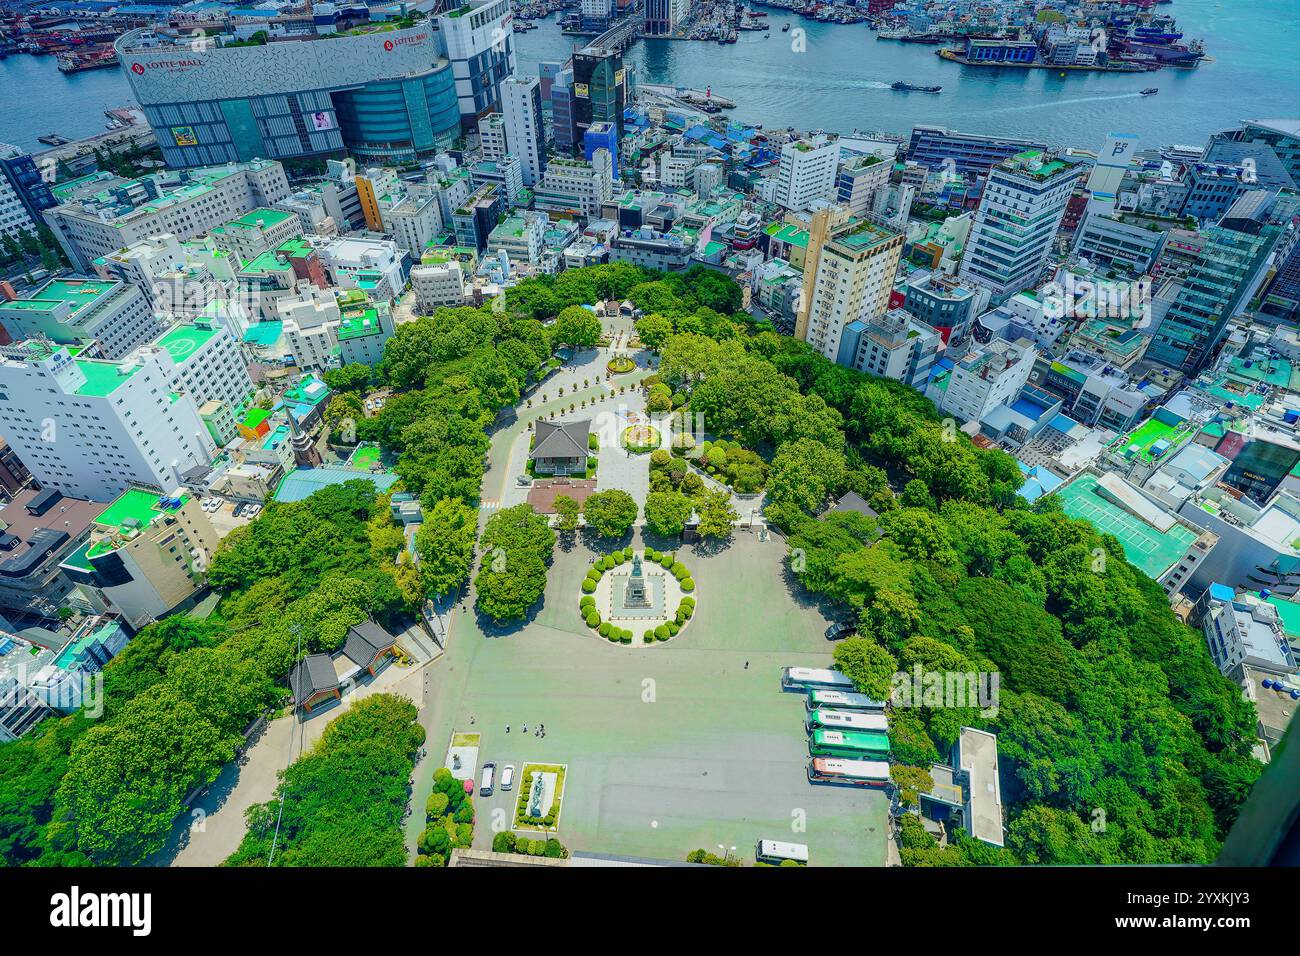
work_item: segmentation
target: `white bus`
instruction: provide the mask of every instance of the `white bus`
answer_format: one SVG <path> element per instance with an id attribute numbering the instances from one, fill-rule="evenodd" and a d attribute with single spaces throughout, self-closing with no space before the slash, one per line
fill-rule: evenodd
<path id="1" fill-rule="evenodd" d="M 809 782 L 821 782 L 884 789 L 890 785 L 889 763 L 882 761 L 872 761 L 841 759 L 826 757 L 814 757 L 809 762 L 807 770 Z"/>
<path id="2" fill-rule="evenodd" d="M 819 708 L 808 712 L 805 725 L 808 734 L 820 728 L 844 731 L 858 731 L 874 733 L 886 733 L 888 729 L 888 718 L 882 713 L 869 713 Z"/>
<path id="3" fill-rule="evenodd" d="M 841 710 L 876 712 L 884 712 L 885 702 L 876 700 L 864 694 L 834 690 L 813 689 L 808 692 L 805 709 L 812 711 L 823 707 Z"/>
<path id="4" fill-rule="evenodd" d="M 830 689 L 846 691 L 854 691 L 854 686 L 851 680 L 840 672 L 834 670 L 799 667 L 788 667 L 783 669 L 781 681 L 783 690 L 796 689 L 804 690 L 821 689 Z"/>
<path id="5" fill-rule="evenodd" d="M 789 860 L 805 866 L 809 859 L 808 846 L 801 844 L 763 839 L 756 844 L 756 861 L 775 865 L 779 865 L 784 861 Z"/>

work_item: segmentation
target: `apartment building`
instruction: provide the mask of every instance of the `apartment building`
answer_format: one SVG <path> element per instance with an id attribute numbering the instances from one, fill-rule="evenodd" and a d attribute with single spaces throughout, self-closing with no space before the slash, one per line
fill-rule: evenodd
<path id="1" fill-rule="evenodd" d="M 880 317 L 887 311 L 903 245 L 903 235 L 868 220 L 855 220 L 833 231 L 821 242 L 815 263 L 811 262 L 812 247 L 824 232 L 824 225 L 818 225 L 825 213 L 818 213 L 809 232 L 809 254 L 805 259 L 806 294 L 810 305 L 796 326 L 795 335 L 834 361 L 839 354 L 842 332 L 848 324 L 857 320 L 869 321 Z M 806 280 L 813 269 L 810 293 Z"/>
<path id="2" fill-rule="evenodd" d="M 840 156 L 839 144 L 822 135 L 808 139 L 796 140 L 783 145 L 775 178 L 775 202 L 790 211 L 808 210 L 817 202 L 831 202 L 836 194 L 836 177 Z"/>

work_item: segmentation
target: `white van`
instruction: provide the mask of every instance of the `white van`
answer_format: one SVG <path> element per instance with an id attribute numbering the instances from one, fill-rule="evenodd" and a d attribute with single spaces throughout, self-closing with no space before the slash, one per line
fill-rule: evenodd
<path id="1" fill-rule="evenodd" d="M 760 840 L 756 846 L 756 861 L 780 866 L 783 861 L 790 860 L 802 865 L 807 865 L 809 859 L 808 846 L 801 844 L 770 840 Z"/>
<path id="2" fill-rule="evenodd" d="M 491 796 L 494 791 L 495 763 L 489 762 L 483 766 L 480 782 L 480 796 Z"/>

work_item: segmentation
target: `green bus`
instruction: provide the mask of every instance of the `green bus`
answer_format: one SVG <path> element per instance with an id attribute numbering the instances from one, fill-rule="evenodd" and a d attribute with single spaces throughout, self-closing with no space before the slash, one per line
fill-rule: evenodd
<path id="1" fill-rule="evenodd" d="M 886 733 L 816 729 L 812 734 L 809 744 L 809 752 L 811 756 L 841 757 L 849 759 L 868 760 L 882 760 L 887 759 L 890 749 L 889 737 Z"/>

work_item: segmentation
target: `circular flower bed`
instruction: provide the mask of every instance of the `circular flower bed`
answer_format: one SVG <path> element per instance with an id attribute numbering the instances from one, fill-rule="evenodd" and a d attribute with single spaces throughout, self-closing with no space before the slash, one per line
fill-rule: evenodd
<path id="1" fill-rule="evenodd" d="M 611 358 L 607 364 L 607 371 L 614 374 L 621 374 L 633 371 L 636 367 L 634 360 L 627 356 L 620 355 Z"/>
<path id="2" fill-rule="evenodd" d="M 634 453 L 644 453 L 651 452 L 659 448 L 661 444 L 661 437 L 658 429 L 646 424 L 630 426 L 624 430 L 621 437 L 624 447 Z"/>

